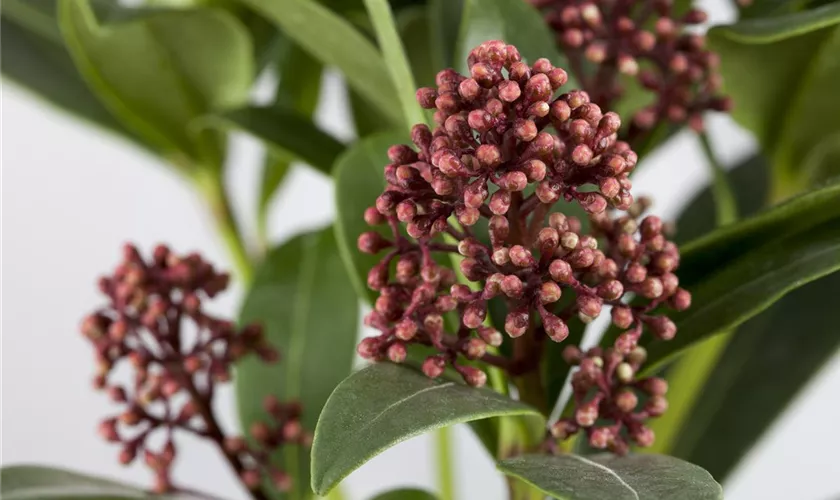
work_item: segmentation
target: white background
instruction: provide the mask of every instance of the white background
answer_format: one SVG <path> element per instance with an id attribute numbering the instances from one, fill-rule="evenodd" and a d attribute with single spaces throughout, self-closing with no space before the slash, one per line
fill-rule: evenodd
<path id="1" fill-rule="evenodd" d="M 96 436 L 96 423 L 116 409 L 103 396 L 89 389 L 93 369 L 91 349 L 76 331 L 82 315 L 100 304 L 94 280 L 116 264 L 121 244 L 128 239 L 147 249 L 162 241 L 181 251 L 200 249 L 208 258 L 223 264 L 227 258 L 201 205 L 188 185 L 155 159 L 117 139 L 83 125 L 51 109 L 18 88 L 4 84 L 2 96 L 2 406 L 0 410 L 2 464 L 45 463 L 150 485 L 150 475 L 141 464 L 124 469 L 115 462 L 118 450 Z M 837 424 L 840 420 L 840 359 L 837 355 L 772 428 L 769 437 L 756 447 L 725 486 L 727 500 L 828 500 L 840 495 Z M 636 194 L 656 194 L 655 212 L 670 219 L 708 177 L 694 138 L 684 134 L 649 159 L 648 164 L 634 181 Z M 404 485 L 434 487 L 433 449 L 424 435 L 389 450 L 350 476 L 344 484 L 352 499 L 366 499 L 374 493 Z M 303 169 L 295 169 L 272 206 L 271 233 L 278 242 L 301 229 L 329 222 L 334 214 L 331 183 L 325 176 Z M 246 498 L 216 450 L 202 443 L 184 437 L 174 479 L 230 499 Z M 457 476 L 460 499 L 504 499 L 504 485 L 468 430 L 457 429 Z M 247 221 L 253 220 L 260 153 L 257 143 L 239 136 L 233 141 L 229 181 L 239 214 Z M 332 75 L 325 86 L 319 122 L 342 138 L 352 137 L 340 81 Z M 713 140 L 721 158 L 730 163 L 755 148 L 751 138 L 724 118 L 712 121 Z M 221 391 L 217 409 L 229 429 L 236 427 L 232 391 Z M 234 290 L 215 303 L 216 312 L 233 315 L 242 291 Z M 714 6 L 718 20 L 730 13 Z"/>

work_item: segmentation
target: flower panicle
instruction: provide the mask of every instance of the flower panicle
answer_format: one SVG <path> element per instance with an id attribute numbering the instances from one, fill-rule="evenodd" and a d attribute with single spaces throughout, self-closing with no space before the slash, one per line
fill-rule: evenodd
<path id="1" fill-rule="evenodd" d="M 99 289 L 108 299 L 107 305 L 86 317 L 81 324 L 81 332 L 92 344 L 96 352 L 97 368 L 94 387 L 107 393 L 113 402 L 123 406 L 121 413 L 104 419 L 99 426 L 99 433 L 107 441 L 121 444 L 120 462 L 127 465 L 142 455 L 146 464 L 155 474 L 155 492 L 174 491 L 170 470 L 177 454 L 175 431 L 190 433 L 216 442 L 246 487 L 259 489 L 264 478 L 269 478 L 277 489 L 288 490 L 291 482 L 289 475 L 270 464 L 270 453 L 285 443 L 306 444 L 310 438 L 300 425 L 301 406 L 295 402 L 281 403 L 271 396 L 265 402 L 268 423 L 255 424 L 248 439 L 224 433 L 212 412 L 216 385 L 230 381 L 233 364 L 249 354 L 271 364 L 279 359 L 278 352 L 268 343 L 259 324 L 239 326 L 205 312 L 204 304 L 228 287 L 229 276 L 215 269 L 198 254 L 179 256 L 163 245 L 156 247 L 150 259 L 145 260 L 133 245 L 125 245 L 122 261 L 110 276 L 100 278 Z M 126 385 L 118 371 L 120 364 L 133 368 L 133 380 Z"/>

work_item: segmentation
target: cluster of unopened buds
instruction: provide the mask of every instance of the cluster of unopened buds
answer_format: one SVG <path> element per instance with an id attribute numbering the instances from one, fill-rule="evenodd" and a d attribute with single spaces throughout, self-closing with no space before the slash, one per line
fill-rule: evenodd
<path id="1" fill-rule="evenodd" d="M 669 386 L 664 379 L 653 377 L 638 379 L 636 375 L 646 356 L 644 348 L 638 346 L 625 355 L 613 348 L 603 350 L 597 347 L 590 349 L 584 354 L 575 346 L 567 346 L 562 354 L 569 365 L 580 367 L 572 376 L 571 380 L 575 410 L 571 417 L 558 420 L 551 428 L 551 433 L 556 439 L 564 440 L 582 430 L 586 435 L 590 446 L 597 449 L 607 449 L 618 454 L 625 454 L 629 449 L 628 438 L 638 446 L 647 447 L 654 442 L 654 433 L 643 424 L 648 418 L 661 416 L 667 409 L 668 404 L 665 395 Z"/>
<path id="2" fill-rule="evenodd" d="M 721 78 L 718 72 L 719 59 L 717 54 L 705 48 L 705 36 L 691 31 L 690 27 L 703 23 L 708 19 L 704 11 L 692 8 L 685 12 L 674 12 L 673 0 L 613 0 L 606 2 L 587 0 L 528 0 L 544 12 L 547 22 L 556 34 L 560 47 L 567 56 L 578 80 L 594 101 L 609 107 L 625 94 L 629 78 L 634 78 L 639 86 L 652 94 L 652 103 L 634 113 L 627 137 L 637 138 L 660 123 L 667 122 L 678 124 L 687 123 L 697 131 L 703 128 L 703 113 L 708 110 L 729 111 L 732 101 L 720 95 Z"/>
<path id="3" fill-rule="evenodd" d="M 474 49 L 469 56 L 470 77 L 446 69 L 437 75 L 437 88 L 421 88 L 416 95 L 423 108 L 435 109 L 435 129 L 416 124 L 411 135 L 415 147 L 396 145 L 388 150 L 390 162 L 385 168 L 386 190 L 363 215 L 368 224 L 384 228 L 360 235 L 357 246 L 365 253 L 387 252 L 368 275 L 368 286 L 380 294 L 365 323 L 381 333 L 363 340 L 357 349 L 365 359 L 405 361 L 407 344 L 424 344 L 438 351 L 421 365 L 425 375 L 435 378 L 451 365 L 469 385 L 482 386 L 487 379 L 477 360 L 516 375 L 538 369 L 544 339 L 561 343 L 569 334 L 568 320 L 575 316 L 587 323 L 600 316 L 605 306 L 611 308 L 612 322 L 623 331 L 613 348 L 618 357 L 632 354 L 644 330 L 666 340 L 676 335 L 676 325 L 660 312 L 660 305 L 683 311 L 690 305 L 691 295 L 680 287 L 674 272 L 679 265 L 679 249 L 663 234 L 663 223 L 656 216 L 641 217 L 648 202 L 631 198 L 628 175 L 636 165 L 637 155 L 616 136 L 622 121 L 614 112 L 604 112 L 583 92 L 574 90 L 553 97 L 566 80 L 566 72 L 542 58 L 526 65 L 515 47 L 491 40 Z M 512 357 L 501 356 L 489 348 L 501 346 L 506 336 L 486 323 L 489 301 L 502 302 L 506 307 L 504 334 L 515 340 Z M 460 271 L 468 283 L 456 283 L 456 274 L 435 258 L 460 253 Z M 585 220 L 556 211 L 558 202 L 577 203 L 588 215 Z"/>
<path id="4" fill-rule="evenodd" d="M 266 342 L 260 325 L 253 324 L 238 328 L 232 322 L 209 315 L 203 309 L 203 301 L 211 299 L 227 287 L 229 278 L 196 254 L 178 256 L 162 245 L 155 248 L 151 260 L 145 261 L 134 246 L 126 245 L 122 261 L 111 276 L 100 278 L 99 287 L 109 304 L 83 319 L 81 331 L 95 347 L 98 369 L 94 382 L 95 387 L 106 392 L 114 402 L 124 406 L 123 412 L 100 422 L 99 432 L 106 441 L 122 444 L 119 461 L 127 465 L 141 455 L 155 474 L 155 492 L 172 491 L 171 466 L 176 456 L 175 431 L 184 431 L 215 442 L 246 486 L 257 491 L 265 477 L 270 479 L 279 490 L 290 488 L 290 476 L 270 465 L 270 454 L 284 443 L 306 444 L 310 439 L 300 426 L 300 406 L 294 402 L 283 404 L 272 397 L 266 398 L 265 407 L 271 423 L 257 423 L 251 430 L 251 440 L 225 434 L 213 413 L 213 400 L 216 384 L 230 381 L 233 364 L 245 355 L 255 355 L 269 363 L 277 361 L 279 353 Z M 133 380 L 124 385 L 119 368 L 122 363 L 133 367 Z"/>

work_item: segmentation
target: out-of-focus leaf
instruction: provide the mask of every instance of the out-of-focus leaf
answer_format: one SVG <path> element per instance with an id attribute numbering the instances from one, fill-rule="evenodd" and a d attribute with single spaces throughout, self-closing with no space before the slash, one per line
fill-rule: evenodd
<path id="1" fill-rule="evenodd" d="M 419 105 L 415 97 L 416 87 L 411 69 L 395 23 L 393 14 L 387 0 L 364 0 L 369 17 L 372 21 L 377 40 L 394 87 L 397 93 L 398 100 L 402 107 L 406 130 L 410 130 L 415 124 L 425 123 L 426 119 L 423 110 Z"/>
<path id="2" fill-rule="evenodd" d="M 421 87 L 435 86 L 435 74 L 445 66 L 438 65 L 434 59 L 431 37 L 431 28 L 428 15 L 428 9 L 421 6 L 407 8 L 400 12 L 397 21 L 399 29 L 416 84 Z"/>
<path id="3" fill-rule="evenodd" d="M 824 138 L 837 135 L 840 130 L 840 100 L 836 99 L 836 83 L 840 78 L 840 62 L 836 56 L 840 48 L 840 2 L 836 1 L 820 7 L 787 15 L 749 19 L 733 25 L 714 28 L 709 33 L 709 45 L 721 55 L 721 70 L 726 91 L 736 103 L 732 116 L 740 123 L 754 132 L 770 158 L 780 184 L 806 185 L 809 180 L 801 172 L 803 161 Z M 775 188 L 777 197 L 782 195 L 780 186 Z"/>
<path id="4" fill-rule="evenodd" d="M 464 0 L 429 0 L 427 6 L 430 23 L 430 35 L 432 40 L 433 54 L 433 60 L 438 70 L 458 64 L 456 52 L 463 9 Z"/>
<path id="5" fill-rule="evenodd" d="M 1 56 L 2 75 L 60 109 L 110 132 L 115 133 L 145 148 L 151 148 L 116 120 L 89 89 L 78 73 L 63 43 L 56 19 L 57 0 L 5 0 L 0 6 L 2 13 L 0 19 L 2 35 Z"/>
<path id="6" fill-rule="evenodd" d="M 524 455 L 499 462 L 498 467 L 503 473 L 518 478 L 535 487 L 553 498 L 564 500 L 668 500 L 672 499 L 689 500 L 710 500 L 723 499 L 723 492 L 721 487 L 708 472 L 697 466 L 675 458 L 662 455 L 632 455 L 624 457 L 603 454 L 589 457 L 567 454 L 557 456 L 535 455 Z"/>
<path id="7" fill-rule="evenodd" d="M 500 416 L 531 415 L 536 419 L 543 419 L 539 412 L 525 405 L 487 389 L 478 389 L 454 382 L 433 380 L 411 368 L 380 362 L 354 374 L 340 384 L 329 398 L 318 422 L 312 449 L 312 487 L 317 494 L 325 495 L 350 473 L 381 452 L 400 442 L 432 430 L 460 423 Z"/>
<path id="8" fill-rule="evenodd" d="M 186 157 L 215 166 L 220 164 L 223 145 L 215 132 L 205 131 L 195 136 L 188 129 L 188 125 L 196 118 L 209 113 L 243 104 L 248 98 L 254 72 L 253 50 L 248 31 L 230 14 L 216 9 L 161 10 L 138 14 L 125 21 L 104 25 L 98 21 L 88 0 L 64 0 L 59 3 L 59 22 L 64 39 L 77 67 L 93 91 L 122 123 L 166 154 L 178 158 Z"/>
<path id="9" fill-rule="evenodd" d="M 393 124 L 401 124 L 404 120 L 397 91 L 389 77 L 388 71 L 382 56 L 373 44 L 347 21 L 317 2 L 310 0 L 241 0 L 265 16 L 281 28 L 285 34 L 326 65 L 333 65 L 340 69 L 348 84 L 389 119 Z"/>
<path id="10" fill-rule="evenodd" d="M 253 423 L 268 418 L 262 406 L 265 396 L 276 395 L 280 400 L 297 399 L 302 403 L 303 411 L 301 422 L 305 430 L 312 431 L 322 408 L 332 390 L 351 371 L 358 326 L 358 302 L 338 253 L 332 229 L 327 228 L 318 232 L 299 236 L 271 251 L 257 273 L 253 284 L 246 296 L 240 318 L 243 323 L 258 322 L 263 324 L 268 340 L 281 351 L 282 363 L 269 365 L 255 359 L 246 358 L 237 366 L 236 383 L 239 414 L 243 428 L 248 429 Z M 309 450 L 296 446 L 286 446 L 275 459 L 294 477 L 294 489 L 288 496 L 293 499 L 308 498 L 309 470 Z"/>
<path id="11" fill-rule="evenodd" d="M 17 465 L 0 468 L 0 494 L 4 500 L 42 500 L 77 499 L 81 500 L 106 499 L 118 500 L 127 499 L 156 498 L 161 499 L 166 498 L 161 496 L 152 496 L 138 488 L 109 480 L 86 475 L 62 469 L 43 466 Z"/>
<path id="12" fill-rule="evenodd" d="M 371 500 L 437 500 L 436 496 L 426 491 L 418 489 L 401 489 L 397 490 L 393 490 L 376 496 Z"/>
<path id="13" fill-rule="evenodd" d="M 319 171 L 328 174 L 334 162 L 345 149 L 344 145 L 318 127 L 308 119 L 293 110 L 277 106 L 247 107 L 212 115 L 202 118 L 201 123 L 215 128 L 238 130 L 249 134 L 262 141 L 275 155 L 288 159 L 295 159 L 305 162 Z"/>

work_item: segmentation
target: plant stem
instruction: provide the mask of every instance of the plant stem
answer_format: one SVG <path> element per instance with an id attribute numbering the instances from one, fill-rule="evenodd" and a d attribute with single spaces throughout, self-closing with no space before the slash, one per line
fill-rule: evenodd
<path id="1" fill-rule="evenodd" d="M 436 442 L 438 482 L 440 497 L 441 500 L 455 500 L 455 493 L 454 476 L 452 468 L 454 465 L 452 458 L 451 427 L 444 427 L 436 430 Z"/>
<path id="2" fill-rule="evenodd" d="M 701 131 L 698 136 L 705 155 L 713 176 L 712 190 L 715 202 L 717 226 L 733 223 L 738 218 L 736 198 L 725 171 L 717 160 L 712 150 L 710 142 L 706 133 Z"/>
<path id="3" fill-rule="evenodd" d="M 210 171 L 202 170 L 196 177 L 196 182 L 208 205 L 220 235 L 227 248 L 235 271 L 245 285 L 249 284 L 253 276 L 253 266 L 246 247 L 242 234 L 238 225 L 225 189 L 220 171 Z"/>

